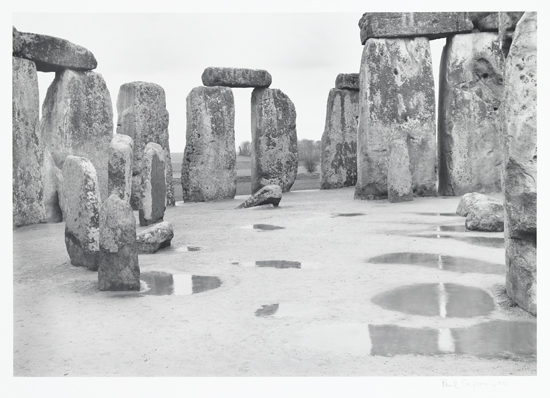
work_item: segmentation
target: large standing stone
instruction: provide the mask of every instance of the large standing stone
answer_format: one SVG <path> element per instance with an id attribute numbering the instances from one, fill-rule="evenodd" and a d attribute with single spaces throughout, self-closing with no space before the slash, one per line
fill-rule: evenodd
<path id="1" fill-rule="evenodd" d="M 100 220 L 99 245 L 100 251 L 99 259 L 98 284 L 100 291 L 140 290 L 140 273 L 136 243 L 136 224 L 132 209 L 127 200 L 124 200 L 114 193 L 101 205 Z"/>
<path id="2" fill-rule="evenodd" d="M 42 108 L 42 116 L 40 128 L 45 147 L 44 162 L 44 202 L 48 221 L 62 221 L 61 213 L 63 207 L 60 203 L 61 170 L 67 155 L 81 156 L 90 160 L 96 170 L 101 198 L 108 198 L 108 159 L 109 147 L 113 134 L 113 118 L 111 98 L 105 82 L 100 74 L 93 72 L 78 72 L 70 70 L 65 70 L 57 73 L 54 80 L 48 89 Z"/>
<path id="3" fill-rule="evenodd" d="M 505 141 L 505 198 L 504 202 L 505 214 L 506 262 L 507 271 L 506 284 L 508 296 L 522 308 L 536 315 L 536 245 L 537 223 L 537 62 L 537 17 L 535 12 L 526 12 L 517 24 L 505 66 L 505 85 L 502 113 L 502 118 Z"/>
<path id="4" fill-rule="evenodd" d="M 132 185 L 133 157 L 133 141 L 131 137 L 121 134 L 115 134 L 110 144 L 109 151 L 108 176 L 108 185 L 109 195 L 115 194 L 121 199 L 129 203 L 131 195 Z"/>
<path id="5" fill-rule="evenodd" d="M 141 197 L 139 209 L 139 218 L 141 226 L 153 224 L 163 220 L 166 200 L 166 189 L 165 166 L 166 162 L 163 149 L 160 145 L 151 142 L 146 145 L 142 161 L 141 184 Z"/>
<path id="6" fill-rule="evenodd" d="M 357 125 L 359 110 L 359 91 L 331 89 L 328 95 L 325 127 L 321 142 L 321 189 L 330 189 L 356 185 L 357 179 Z"/>
<path id="7" fill-rule="evenodd" d="M 357 182 L 355 192 L 355 199 L 379 199 L 386 198 L 388 194 L 387 180 L 389 144 L 396 134 L 403 135 L 407 137 L 414 196 L 432 196 L 436 194 L 436 159 L 435 96 L 429 40 L 425 38 L 403 39 L 369 39 L 364 47 L 361 65 L 360 84 L 357 162 Z"/>
<path id="8" fill-rule="evenodd" d="M 65 244 L 73 266 L 82 266 L 94 271 L 99 268 L 99 216 L 100 204 L 97 174 L 92 163 L 86 158 L 69 155 L 65 160 L 62 171 L 63 179 L 63 185 L 62 194 L 65 200 Z"/>
<path id="9" fill-rule="evenodd" d="M 204 71 L 201 78 L 204 85 L 207 86 L 220 86 L 240 88 L 255 87 L 268 87 L 271 85 L 272 79 L 271 75 L 265 70 L 259 70 L 239 68 L 207 67 Z"/>
<path id="10" fill-rule="evenodd" d="M 405 137 L 400 137 L 398 136 L 391 141 L 390 146 L 387 182 L 388 186 L 388 199 L 390 203 L 409 201 L 413 201 L 412 180 L 412 175 L 410 169 L 410 165 L 408 147 Z"/>
<path id="11" fill-rule="evenodd" d="M 284 193 L 290 191 L 297 175 L 298 163 L 296 121 L 296 113 L 294 105 L 288 96 L 278 89 L 263 89 L 255 88 L 252 93 L 251 105 L 252 117 L 251 125 L 252 133 L 251 170 L 252 194 L 267 185 L 280 185 Z"/>
<path id="12" fill-rule="evenodd" d="M 118 114 L 117 127 L 117 133 L 130 136 L 134 141 L 133 178 L 131 204 L 134 211 L 139 208 L 141 177 L 143 157 L 145 147 L 150 141 L 159 144 L 163 149 L 166 162 L 166 201 L 167 205 L 175 205 L 173 185 L 171 157 L 170 153 L 168 128 L 169 122 L 169 114 L 166 108 L 165 90 L 159 85 L 152 83 L 138 81 L 124 84 L 120 88 L 117 100 L 117 110 Z"/>
<path id="13" fill-rule="evenodd" d="M 12 64 L 12 114 L 13 194 L 13 226 L 27 225 L 42 222 L 45 218 L 45 212 L 43 204 L 43 184 L 42 179 L 43 145 L 39 129 L 39 98 L 37 74 L 35 64 L 31 61 L 20 58 L 13 57 Z"/>
<path id="14" fill-rule="evenodd" d="M 513 34 L 515 29 L 518 22 L 521 18 L 525 12 L 498 12 L 498 29 L 499 41 L 502 52 L 504 57 L 507 57 L 512 41 Z"/>
<path id="15" fill-rule="evenodd" d="M 439 120 L 438 139 L 440 158 L 439 181 L 439 194 L 448 196 L 461 195 L 470 192 L 497 192 L 501 190 L 503 151 L 498 110 L 501 104 L 503 89 L 503 57 L 499 47 L 497 33 L 486 32 L 457 35 L 448 39 L 442 55 L 440 78 Z"/>
<path id="16" fill-rule="evenodd" d="M 220 199 L 233 199 L 236 193 L 236 158 L 234 124 L 235 111 L 233 94 L 231 88 L 221 87 L 195 87 L 187 97 L 187 120 L 186 143 L 182 165 L 181 179 L 184 201 L 199 202 Z"/>

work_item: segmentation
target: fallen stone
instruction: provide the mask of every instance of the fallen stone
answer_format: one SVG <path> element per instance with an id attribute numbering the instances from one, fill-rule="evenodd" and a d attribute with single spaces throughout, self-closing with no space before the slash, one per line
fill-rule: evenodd
<path id="1" fill-rule="evenodd" d="M 503 144 L 501 136 L 499 109 L 502 101 L 504 59 L 499 48 L 497 33 L 479 33 L 461 34 L 448 38 L 442 56 L 440 79 L 439 120 L 438 142 L 440 157 L 439 182 L 439 194 L 446 196 L 462 195 L 469 192 L 501 192 L 503 153 Z"/>
<path id="2" fill-rule="evenodd" d="M 536 237 L 532 235 L 527 239 L 505 238 L 506 291 L 508 296 L 521 308 L 536 316 L 537 314 L 537 260 Z"/>
<path id="3" fill-rule="evenodd" d="M 276 206 L 278 206 L 281 200 L 282 196 L 282 188 L 278 185 L 269 185 L 262 188 L 254 194 L 248 199 L 237 207 L 237 209 L 247 208 L 269 204 Z"/>
<path id="4" fill-rule="evenodd" d="M 69 155 L 65 160 L 62 171 L 63 179 L 63 185 L 62 194 L 66 203 L 65 214 L 65 243 L 72 265 L 85 267 L 93 271 L 97 271 L 99 266 L 99 222 L 100 200 L 97 175 L 93 164 L 86 158 Z"/>
<path id="5" fill-rule="evenodd" d="M 132 185 L 133 156 L 133 141 L 131 137 L 121 134 L 115 134 L 110 144 L 109 151 L 108 176 L 108 187 L 109 195 L 115 194 L 121 199 L 129 203 L 131 195 Z"/>
<path id="6" fill-rule="evenodd" d="M 512 40 L 513 34 L 515 30 L 517 24 L 525 12 L 498 12 L 498 31 L 500 47 L 503 53 L 504 58 L 508 56 L 509 51 Z"/>
<path id="7" fill-rule="evenodd" d="M 479 201 L 471 205 L 466 219 L 465 224 L 467 230 L 493 232 L 502 232 L 504 229 L 504 212 L 502 204 L 490 201 Z"/>
<path id="8" fill-rule="evenodd" d="M 157 143 L 162 147 L 166 161 L 166 205 L 175 205 L 175 200 L 173 186 L 173 178 L 168 129 L 169 121 L 169 114 L 166 108 L 165 90 L 160 86 L 149 82 L 136 81 L 124 84 L 120 87 L 117 99 L 117 108 L 118 116 L 116 132 L 122 134 L 130 136 L 134 141 L 132 192 L 130 204 L 135 211 L 139 208 L 141 180 L 141 174 L 143 167 L 143 159 L 145 146 L 150 142 Z"/>
<path id="9" fill-rule="evenodd" d="M 166 200 L 166 189 L 165 166 L 166 162 L 163 149 L 160 145 L 151 142 L 145 146 L 141 175 L 142 182 L 140 191 L 141 195 L 139 210 L 139 217 L 140 225 L 144 226 L 156 223 L 163 220 Z"/>
<path id="10" fill-rule="evenodd" d="M 113 194 L 101 205 L 100 218 L 99 245 L 100 250 L 98 276 L 99 291 L 113 291 L 140 290 L 140 271 L 138 263 L 138 256 L 136 242 L 136 225 L 133 212 L 127 200 L 121 199 L 117 194 Z"/>
<path id="11" fill-rule="evenodd" d="M 340 89 L 354 90 L 359 91 L 359 73 L 351 73 L 349 74 L 339 74 L 336 79 L 335 84 L 335 88 Z"/>
<path id="12" fill-rule="evenodd" d="M 39 34 L 20 32 L 13 27 L 13 55 L 17 57 L 24 58 L 35 62 L 37 70 L 43 72 L 58 72 L 67 69 L 79 71 L 94 70 L 97 66 L 97 62 L 93 54 L 85 48 L 60 38 Z"/>
<path id="13" fill-rule="evenodd" d="M 325 127 L 321 142 L 321 158 L 320 189 L 329 189 L 354 186 L 357 180 L 357 123 L 359 111 L 359 92 L 355 91 L 336 89 L 331 89 L 328 95 Z"/>
<path id="14" fill-rule="evenodd" d="M 412 182 L 412 176 L 410 170 L 410 166 L 408 148 L 406 140 L 404 137 L 397 137 L 391 141 L 389 157 L 387 182 L 388 186 L 388 199 L 390 203 L 394 203 L 408 201 L 413 201 Z"/>
<path id="15" fill-rule="evenodd" d="M 262 88 L 255 88 L 252 93 L 251 107 L 252 119 L 251 125 L 252 129 L 251 172 L 252 193 L 256 192 L 263 187 L 269 185 L 280 185 L 284 194 L 290 190 L 296 178 L 298 167 L 298 159 L 296 121 L 296 113 L 294 105 L 288 96 L 278 89 Z"/>
<path id="16" fill-rule="evenodd" d="M 456 210 L 456 214 L 460 216 L 466 217 L 470 211 L 473 205 L 479 202 L 497 202 L 497 200 L 493 198 L 481 193 L 474 192 L 472 193 L 468 193 L 463 195 Z"/>
<path id="17" fill-rule="evenodd" d="M 174 233 L 172 225 L 168 221 L 163 221 L 148 228 L 142 231 L 137 234 L 137 249 L 139 254 L 152 254 L 162 248 L 170 246 L 172 238 L 174 237 Z"/>
<path id="18" fill-rule="evenodd" d="M 202 74 L 202 81 L 205 86 L 219 86 L 240 88 L 253 87 L 268 87 L 271 85 L 272 79 L 271 75 L 265 70 L 259 70 L 239 68 L 207 67 Z"/>
<path id="19" fill-rule="evenodd" d="M 12 162 L 13 190 L 12 194 L 13 212 L 13 226 L 23 226 L 43 222 L 45 218 L 45 212 L 43 200 L 42 166 L 43 162 L 43 145 L 39 129 L 39 98 L 37 72 L 34 62 L 21 58 L 13 57 L 12 62 Z"/>
<path id="20" fill-rule="evenodd" d="M 231 88 L 221 87 L 195 87 L 187 97 L 187 119 L 186 144 L 182 163 L 181 180 L 183 191 L 183 200 L 190 202 L 200 202 L 221 199 L 234 199 L 236 192 L 236 157 L 234 123 L 235 111 L 233 94 Z"/>
<path id="21" fill-rule="evenodd" d="M 459 33 L 464 33 L 471 32 L 474 27 L 472 23 L 468 18 L 468 13 L 464 12 L 382 12 L 372 13 L 368 12 L 363 14 L 359 22 L 361 42 L 364 45 L 369 38 L 393 38 L 416 37 L 426 37 L 430 39 L 434 39 L 446 37 Z"/>

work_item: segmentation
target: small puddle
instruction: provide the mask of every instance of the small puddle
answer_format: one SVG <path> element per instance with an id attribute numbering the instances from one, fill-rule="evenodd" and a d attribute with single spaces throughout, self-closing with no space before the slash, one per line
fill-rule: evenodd
<path id="1" fill-rule="evenodd" d="M 255 312 L 256 316 L 263 317 L 272 317 L 276 318 L 291 317 L 300 317 L 309 315 L 315 312 L 315 308 L 311 306 L 304 303 L 288 302 L 283 302 L 285 303 L 280 303 L 268 305 L 264 305 L 259 309 Z"/>
<path id="2" fill-rule="evenodd" d="M 255 224 L 251 225 L 248 225 L 240 228 L 247 229 L 253 229 L 261 231 L 270 231 L 274 230 L 285 229 L 285 227 L 267 224 Z"/>
<path id="3" fill-rule="evenodd" d="M 260 261 L 251 261 L 243 262 L 235 261 L 231 262 L 231 265 L 236 265 L 246 267 L 273 268 L 280 269 L 316 269 L 320 268 L 320 263 L 310 262 L 289 261 L 285 260 L 262 260 Z"/>
<path id="4" fill-rule="evenodd" d="M 218 277 L 212 276 L 199 276 L 188 274 L 172 274 L 164 272 L 154 271 L 145 272 L 140 275 L 141 285 L 140 293 L 147 295 L 188 295 L 200 293 L 209 290 L 215 289 L 221 286 L 221 281 Z"/>
<path id="5" fill-rule="evenodd" d="M 201 247 L 197 246 L 181 246 L 183 247 L 179 247 L 175 248 L 175 251 L 180 252 L 189 252 L 200 251 L 201 249 Z"/>
<path id="6" fill-rule="evenodd" d="M 338 217 L 349 217 L 362 216 L 366 214 L 364 213 L 341 213 L 334 215 L 333 218 Z"/>
<path id="7" fill-rule="evenodd" d="M 446 235 L 434 234 L 422 235 L 416 234 L 418 235 L 406 235 L 412 237 L 416 237 L 434 239 L 453 239 L 468 243 L 473 245 L 486 247 L 499 248 L 504 248 L 504 238 L 500 237 L 469 236 Z"/>
<path id="8" fill-rule="evenodd" d="M 415 214 L 427 216 L 437 216 L 454 217 L 460 217 L 455 213 L 445 213 L 427 212 L 419 212 L 415 213 Z"/>
<path id="9" fill-rule="evenodd" d="M 377 295 L 371 301 L 385 309 L 416 315 L 429 316 L 437 316 L 443 318 L 467 318 L 486 315 L 494 310 L 494 302 L 490 295 L 481 289 L 452 283 L 426 283 L 403 286 Z"/>
<path id="10" fill-rule="evenodd" d="M 441 226 L 438 226 L 436 229 L 437 232 L 469 232 L 464 225 L 445 225 Z"/>

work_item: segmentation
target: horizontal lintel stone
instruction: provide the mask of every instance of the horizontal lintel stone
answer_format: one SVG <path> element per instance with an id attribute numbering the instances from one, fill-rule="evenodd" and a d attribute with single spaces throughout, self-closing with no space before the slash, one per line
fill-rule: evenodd
<path id="1" fill-rule="evenodd" d="M 238 68 L 214 67 L 207 67 L 204 71 L 201 78 L 204 85 L 207 86 L 217 86 L 241 88 L 254 87 L 268 87 L 271 85 L 272 79 L 271 75 L 265 70 L 261 70 Z"/>

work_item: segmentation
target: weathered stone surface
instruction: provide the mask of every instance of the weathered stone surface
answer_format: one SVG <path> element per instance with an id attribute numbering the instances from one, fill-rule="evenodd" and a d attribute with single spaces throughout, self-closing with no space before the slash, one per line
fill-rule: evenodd
<path id="1" fill-rule="evenodd" d="M 163 220 L 166 200 L 166 187 L 165 168 L 166 160 L 164 156 L 164 151 L 160 145 L 150 142 L 145 147 L 143 159 L 142 157 L 141 184 L 141 197 L 139 209 L 139 217 L 140 225 L 144 226 L 156 223 Z"/>
<path id="2" fill-rule="evenodd" d="M 137 234 L 137 248 L 139 254 L 149 254 L 154 253 L 160 249 L 169 246 L 174 235 L 173 227 L 169 222 L 165 221 L 154 225 L 142 231 Z"/>
<path id="3" fill-rule="evenodd" d="M 186 144 L 182 164 L 181 179 L 184 201 L 195 202 L 209 201 L 219 199 L 233 199 L 236 193 L 236 158 L 234 124 L 235 110 L 233 94 L 231 88 L 221 87 L 195 87 L 187 97 L 187 117 Z"/>
<path id="4" fill-rule="evenodd" d="M 240 88 L 253 87 L 268 87 L 271 85 L 272 79 L 271 75 L 265 70 L 259 70 L 239 68 L 207 67 L 202 74 L 202 81 L 205 86 L 219 86 Z"/>
<path id="5" fill-rule="evenodd" d="M 136 242 L 136 225 L 133 212 L 127 200 L 121 199 L 117 194 L 113 194 L 101 205 L 100 218 L 99 245 L 100 253 L 99 258 L 98 281 L 99 291 L 140 290 L 140 271 L 138 263 L 138 256 Z"/>
<path id="6" fill-rule="evenodd" d="M 507 294 L 518 306 L 535 315 L 537 314 L 537 262 L 536 235 L 530 235 L 528 239 L 505 238 L 506 266 L 506 288 Z"/>
<path id="7" fill-rule="evenodd" d="M 344 74 L 342 73 L 337 76 L 335 83 L 335 88 L 340 89 L 354 90 L 359 91 L 359 73 L 354 73 Z"/>
<path id="8" fill-rule="evenodd" d="M 43 105 L 40 126 L 41 133 L 45 148 L 44 159 L 44 200 L 47 220 L 52 222 L 61 221 L 61 215 L 63 208 L 60 203 L 61 170 L 66 157 L 70 155 L 81 156 L 90 160 L 96 170 L 101 198 L 108 198 L 108 157 L 109 147 L 113 134 L 113 122 L 112 105 L 110 95 L 102 76 L 94 72 L 78 72 L 70 70 L 65 70 L 57 73 L 54 80 L 48 89 Z"/>
<path id="9" fill-rule="evenodd" d="M 357 159 L 357 182 L 355 192 L 355 199 L 378 199 L 387 198 L 388 192 L 387 181 L 389 144 L 396 134 L 405 134 L 407 138 L 413 185 L 413 195 L 418 196 L 432 196 L 436 194 L 436 155 L 435 96 L 429 40 L 425 38 L 406 38 L 404 39 L 369 39 L 364 47 L 361 65 Z"/>
<path id="10" fill-rule="evenodd" d="M 166 101 L 164 89 L 156 84 L 147 82 L 138 81 L 124 84 L 120 87 L 117 99 L 117 109 L 118 115 L 116 133 L 130 136 L 134 141 L 133 175 L 132 194 L 130 204 L 135 211 L 139 208 L 141 179 L 143 157 L 145 147 L 150 141 L 159 144 L 163 149 L 166 162 L 166 205 L 175 205 L 175 200 L 173 186 L 173 179 L 168 127 L 169 123 L 169 114 L 166 108 Z"/>
<path id="11" fill-rule="evenodd" d="M 355 185 L 357 180 L 357 126 L 359 111 L 359 92 L 355 91 L 336 89 L 331 89 L 328 95 L 325 127 L 321 142 L 321 172 L 320 176 L 321 184 L 321 189 L 327 189 L 338 188 Z"/>
<path id="12" fill-rule="evenodd" d="M 72 265 L 85 267 L 95 272 L 99 266 L 99 222 L 100 200 L 97 175 L 93 164 L 86 158 L 70 155 L 65 159 L 62 171 L 63 181 L 62 195 L 65 201 L 65 243 Z"/>
<path id="13" fill-rule="evenodd" d="M 13 27 L 13 55 L 19 57 L 27 59 L 35 62 L 37 70 L 43 72 L 55 72 L 70 69 L 79 71 L 94 70 L 97 66 L 97 62 L 93 54 L 85 48 L 60 38 L 39 34 L 20 32 Z"/>
<path id="14" fill-rule="evenodd" d="M 278 206 L 282 198 L 282 188 L 278 185 L 269 185 L 263 187 L 244 202 L 236 208 L 238 209 L 247 208 L 269 204 L 276 206 Z"/>
<path id="15" fill-rule="evenodd" d="M 12 65 L 12 158 L 13 194 L 12 198 L 13 208 L 13 226 L 22 226 L 41 222 L 45 220 L 45 212 L 43 202 L 43 184 L 42 179 L 43 145 L 39 128 L 39 98 L 37 74 L 35 64 L 31 61 L 13 56 Z"/>
<path id="16" fill-rule="evenodd" d="M 503 74 L 504 60 L 498 44 L 497 33 L 480 33 L 460 34 L 448 39 L 442 55 L 440 78 L 439 118 L 438 141 L 440 158 L 439 181 L 439 194 L 448 196 L 459 195 L 469 192 L 497 192 L 501 190 L 503 154 L 503 144 L 501 136 L 499 109 L 501 104 L 503 89 Z"/>
<path id="17" fill-rule="evenodd" d="M 455 213 L 460 216 L 466 217 L 470 211 L 471 207 L 475 204 L 479 202 L 497 202 L 497 200 L 484 194 L 475 192 L 471 193 L 464 194 L 460 200 L 459 204 Z"/>
<path id="18" fill-rule="evenodd" d="M 251 169 L 252 193 L 256 192 L 264 186 L 278 184 L 284 193 L 290 191 L 297 175 L 298 163 L 296 121 L 296 113 L 294 105 L 288 96 L 278 89 L 261 89 L 257 88 L 253 90 L 251 102 L 252 120 L 251 124 L 252 132 Z"/>
<path id="19" fill-rule="evenodd" d="M 488 31 L 497 32 L 499 24 L 499 17 L 498 12 L 467 12 L 467 17 L 472 23 L 475 29 L 482 32 Z"/>
<path id="20" fill-rule="evenodd" d="M 388 168 L 387 185 L 388 183 L 388 199 L 390 203 L 393 203 L 413 200 L 412 181 L 412 175 L 410 169 L 410 165 L 408 149 L 406 138 L 402 136 L 403 137 L 397 137 L 391 141 L 390 146 Z"/>
<path id="21" fill-rule="evenodd" d="M 471 32 L 474 27 L 466 12 L 382 12 L 374 13 L 368 12 L 363 14 L 359 22 L 361 42 L 364 45 L 369 38 L 392 38 L 415 37 L 426 37 L 430 39 L 434 39 L 451 36 L 452 34 Z"/>
<path id="22" fill-rule="evenodd" d="M 121 134 L 115 134 L 110 144 L 109 151 L 108 174 L 108 187 L 109 195 L 115 194 L 121 199 L 129 203 L 131 195 L 132 185 L 133 157 L 133 141 L 131 137 Z"/>
<path id="23" fill-rule="evenodd" d="M 504 212 L 502 204 L 490 201 L 478 201 L 471 206 L 468 213 L 465 223 L 466 229 L 475 231 L 498 232 L 502 232 L 504 229 Z"/>
<path id="24" fill-rule="evenodd" d="M 518 22 L 521 18 L 525 12 L 498 12 L 498 31 L 500 46 L 503 53 L 504 57 L 507 57 L 512 40 L 512 37 L 515 29 Z"/>

